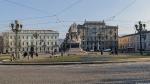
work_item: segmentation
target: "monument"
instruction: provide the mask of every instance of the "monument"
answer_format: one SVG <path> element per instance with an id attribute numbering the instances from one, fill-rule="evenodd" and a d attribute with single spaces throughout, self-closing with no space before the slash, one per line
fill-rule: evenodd
<path id="1" fill-rule="evenodd" d="M 75 23 L 73 23 L 70 27 L 68 32 L 66 36 L 67 40 L 67 43 L 69 46 L 68 54 L 80 54 L 80 55 L 85 53 L 86 52 L 82 50 L 81 46 L 81 42 L 80 35 L 78 33 L 77 28 L 77 24 Z"/>

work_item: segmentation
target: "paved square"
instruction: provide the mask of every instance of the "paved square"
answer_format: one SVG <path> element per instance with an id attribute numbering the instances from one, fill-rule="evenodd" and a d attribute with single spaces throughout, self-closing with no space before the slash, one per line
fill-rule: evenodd
<path id="1" fill-rule="evenodd" d="M 127 84 L 146 83 L 150 83 L 150 63 L 148 62 L 140 62 L 138 63 L 126 63 L 102 64 L 88 64 L 82 65 L 64 65 L 66 66 L 60 65 L 55 65 L 57 66 L 49 65 L 42 65 L 44 66 L 38 65 L 33 66 L 25 65 L 19 65 L 15 66 L 7 65 L 0 65 L 0 84 L 91 84 L 110 83 L 123 83 Z"/>

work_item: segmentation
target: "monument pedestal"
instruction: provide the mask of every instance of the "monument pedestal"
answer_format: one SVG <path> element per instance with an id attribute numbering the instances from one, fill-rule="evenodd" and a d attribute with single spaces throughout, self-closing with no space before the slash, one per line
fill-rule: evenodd
<path id="1" fill-rule="evenodd" d="M 68 51 L 68 55 L 85 55 L 87 53 L 81 49 L 79 45 L 79 43 L 70 43 L 70 47 Z"/>

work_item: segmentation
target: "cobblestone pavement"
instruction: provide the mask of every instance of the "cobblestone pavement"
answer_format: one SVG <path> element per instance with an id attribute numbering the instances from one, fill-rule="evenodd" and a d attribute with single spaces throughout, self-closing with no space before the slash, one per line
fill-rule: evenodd
<path id="1" fill-rule="evenodd" d="M 44 66 L 38 65 L 33 65 L 35 66 L 27 65 L 0 65 L 0 84 L 99 84 L 108 83 L 119 84 L 117 83 L 123 84 L 121 83 L 128 84 L 146 84 L 150 83 L 150 63 L 148 62 L 140 62 L 136 63 L 127 63 L 109 64 L 94 64 L 76 65 L 64 65 L 66 66 L 60 65 L 55 65 L 57 66 L 49 65 L 42 65 Z"/>

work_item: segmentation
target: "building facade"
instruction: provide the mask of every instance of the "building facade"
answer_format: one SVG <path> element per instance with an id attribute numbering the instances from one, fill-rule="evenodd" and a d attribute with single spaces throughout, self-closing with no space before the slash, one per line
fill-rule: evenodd
<path id="1" fill-rule="evenodd" d="M 37 50 L 38 53 L 50 53 L 56 51 L 60 50 L 59 49 L 58 47 L 58 43 L 59 33 L 57 31 L 49 30 L 22 30 L 22 31 L 18 33 L 18 45 L 17 43 L 18 51 L 21 52 L 25 52 L 23 51 L 29 52 L 32 46 L 33 47 L 35 52 Z M 15 48 L 16 44 L 15 37 L 16 37 L 14 32 L 10 31 L 11 32 L 3 32 L 2 37 L 3 35 L 3 53 L 8 53 L 15 52 Z M 38 34 L 38 38 L 36 39 L 33 34 L 34 34 L 36 33 Z"/>
<path id="2" fill-rule="evenodd" d="M 66 35 L 67 43 L 68 43 L 70 48 L 79 48 L 80 47 L 80 43 L 81 41 L 77 31 L 77 26 L 79 26 L 75 23 L 73 23 L 70 27 L 68 33 Z"/>
<path id="3" fill-rule="evenodd" d="M 122 52 L 135 52 L 136 49 L 137 51 L 136 43 L 137 45 L 137 40 L 136 42 L 137 38 L 136 40 L 137 36 L 136 34 L 129 34 L 131 35 L 127 35 L 120 37 L 119 36 L 118 47 L 119 45 L 119 50 Z"/>
<path id="4" fill-rule="evenodd" d="M 89 51 L 98 51 L 108 49 L 117 50 L 118 46 L 118 26 L 110 26 L 106 25 L 104 21 L 84 21 L 86 22 L 82 25 L 80 25 L 78 26 L 78 30 L 81 40 L 81 46 L 84 50 Z"/>
<path id="5" fill-rule="evenodd" d="M 3 38 L 4 37 L 0 36 L 0 53 L 4 52 L 3 51 Z"/>
<path id="6" fill-rule="evenodd" d="M 76 25 L 78 26 L 73 28 L 78 28 L 75 30 L 77 30 L 74 34 L 72 33 L 74 35 L 70 35 L 70 32 L 69 34 L 68 32 L 66 37 L 69 37 L 73 39 L 73 38 L 77 40 L 75 41 L 78 42 L 81 48 L 86 51 L 99 51 L 107 49 L 117 50 L 118 48 L 118 26 L 110 26 L 106 25 L 104 21 L 85 21 L 83 25 Z M 76 23 L 72 24 L 75 25 L 75 24 Z"/>
<path id="7" fill-rule="evenodd" d="M 123 52 L 139 52 L 140 48 L 140 37 L 139 33 L 134 33 L 136 34 L 131 34 L 120 37 L 119 38 L 119 50 Z M 146 31 L 142 33 L 142 49 L 145 51 L 150 51 L 150 31 Z"/>

